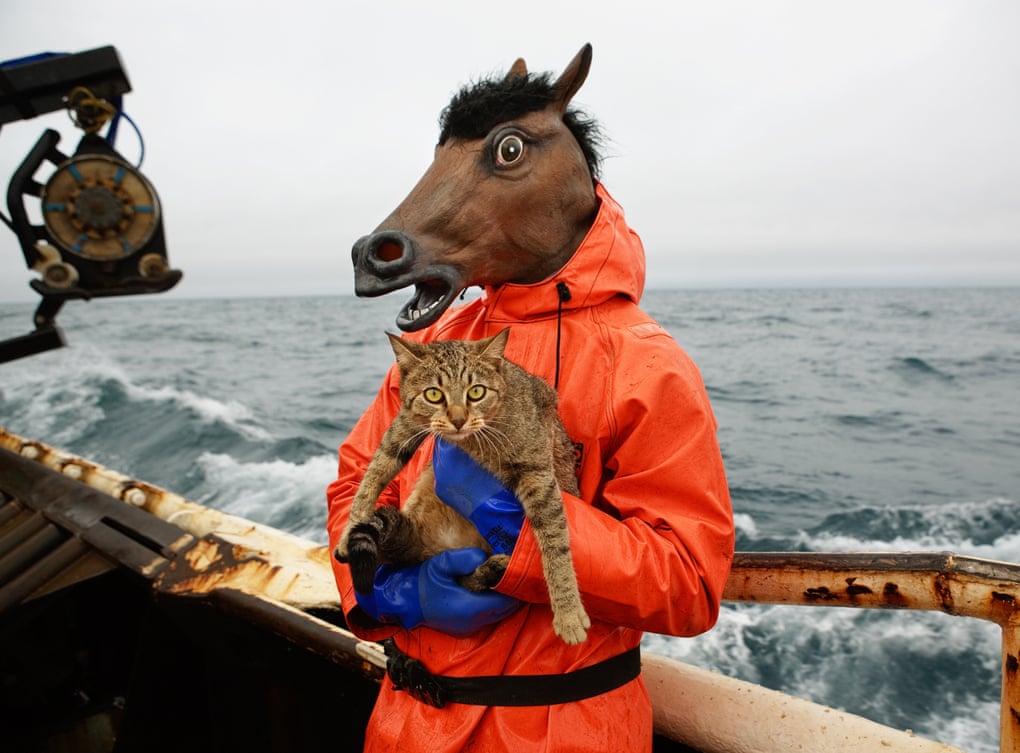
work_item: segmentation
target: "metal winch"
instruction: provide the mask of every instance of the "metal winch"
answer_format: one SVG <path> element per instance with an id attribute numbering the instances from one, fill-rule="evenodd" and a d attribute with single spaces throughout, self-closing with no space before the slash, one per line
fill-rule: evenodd
<path id="1" fill-rule="evenodd" d="M 114 47 L 105 47 L 80 53 L 61 55 L 47 53 L 0 63 L 0 126 L 66 108 L 73 123 L 84 133 L 71 157 L 59 151 L 60 133 L 47 128 L 12 176 L 7 193 L 8 215 L 0 218 L 17 236 L 27 267 L 40 275 L 28 284 L 43 297 L 34 315 L 34 332 L 0 343 L 0 363 L 64 345 L 63 336 L 54 319 L 67 300 L 161 292 L 170 289 L 182 278 L 182 272 L 171 268 L 167 259 L 162 210 L 156 191 L 139 169 L 145 145 L 136 126 L 142 151 L 137 165 L 132 165 L 113 147 L 121 120 L 135 125 L 122 109 L 122 97 L 131 87 Z M 34 178 L 46 162 L 55 169 L 43 183 Z"/>

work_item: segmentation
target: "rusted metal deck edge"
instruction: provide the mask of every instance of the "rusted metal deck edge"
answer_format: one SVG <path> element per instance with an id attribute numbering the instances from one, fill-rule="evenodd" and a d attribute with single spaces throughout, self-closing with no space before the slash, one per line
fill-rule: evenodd
<path id="1" fill-rule="evenodd" d="M 126 568 L 151 584 L 152 589 L 166 597 L 201 598 L 225 613 L 233 613 L 333 662 L 375 680 L 382 678 L 385 659 L 378 646 L 363 641 L 322 616 L 340 615 L 328 564 L 324 568 L 316 551 L 295 560 L 294 538 L 285 535 L 275 542 L 266 529 L 247 543 L 236 540 L 254 525 L 236 518 L 226 521 L 224 535 L 205 531 L 210 521 L 203 519 L 199 530 L 194 533 L 90 486 L 78 479 L 11 451 L 0 442 L 0 520 L 7 519 L 0 527 L 0 617 L 11 608 L 63 586 L 116 568 Z M 304 541 L 299 549 L 323 549 Z"/>
<path id="2" fill-rule="evenodd" d="M 35 441 L 23 439 L 0 428 L 0 577 L 3 573 L 4 547 L 18 549 L 45 530 L 48 543 L 11 579 L 0 578 L 0 610 L 48 591 L 77 568 L 96 573 L 117 563 L 148 579 L 159 593 L 184 598 L 201 598 L 367 677 L 380 680 L 385 660 L 378 646 L 364 641 L 319 615 L 340 614 L 326 549 L 290 534 L 209 509 L 161 489 Z M 1007 653 L 1007 632 L 1015 637 L 1016 607 L 1020 592 L 1020 566 L 944 553 L 738 553 L 723 597 L 727 601 L 814 606 L 935 610 L 996 621 L 1004 630 L 1003 725 L 1001 752 L 1019 753 L 1016 715 L 1012 713 L 1017 650 L 1012 638 Z M 776 695 L 777 717 L 792 718 L 789 703 L 805 703 L 804 725 L 820 713 L 851 717 L 812 703 L 652 656 L 648 668 L 650 691 L 656 701 L 656 730 L 704 750 L 732 751 L 714 729 L 706 740 L 685 740 L 681 735 L 697 721 L 674 714 L 677 676 L 693 687 L 713 686 L 708 692 L 737 704 L 750 692 Z M 846 721 L 848 730 L 860 720 L 871 730 L 835 749 L 867 751 L 867 740 L 880 740 L 884 750 L 947 751 L 957 750 L 857 718 Z M 832 729 L 833 715 L 819 721 L 821 730 Z M 42 500 L 43 512 L 33 509 L 30 500 Z M 760 750 L 783 750 L 787 742 Z M 744 734 L 730 724 L 729 735 Z"/>

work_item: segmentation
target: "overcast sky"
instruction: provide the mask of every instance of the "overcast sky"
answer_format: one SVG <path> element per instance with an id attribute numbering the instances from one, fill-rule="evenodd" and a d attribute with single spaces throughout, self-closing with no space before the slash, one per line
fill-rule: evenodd
<path id="1" fill-rule="evenodd" d="M 593 69 L 574 102 L 599 120 L 610 139 L 603 179 L 646 243 L 650 284 L 655 287 L 970 284 L 1020 284 L 1020 4 L 1012 0 L 698 1 L 544 2 L 326 2 L 309 0 L 168 2 L 51 0 L 1 3 L 0 60 L 46 51 L 79 51 L 110 44 L 118 48 L 134 88 L 124 106 L 143 131 L 146 151 L 142 169 L 162 197 L 170 261 L 186 275 L 172 295 L 197 297 L 351 293 L 350 244 L 371 229 L 404 197 L 431 160 L 439 112 L 459 86 L 525 58 L 531 69 L 560 71 L 585 41 L 594 44 Z M 61 149 L 70 154 L 79 137 L 63 112 L 5 126 L 0 133 L 0 178 L 4 184 L 46 126 L 64 133 Z M 0 225 L 0 302 L 36 301 L 15 237 Z M 128 160 L 137 161 L 138 142 L 124 123 L 117 146 Z"/>

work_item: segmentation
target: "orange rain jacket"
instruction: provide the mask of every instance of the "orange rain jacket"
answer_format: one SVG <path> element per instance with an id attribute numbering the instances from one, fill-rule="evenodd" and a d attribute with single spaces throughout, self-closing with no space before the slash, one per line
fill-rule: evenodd
<path id="1" fill-rule="evenodd" d="M 506 284 L 485 290 L 481 298 L 448 311 L 440 321 L 414 336 L 423 340 L 478 339 L 512 326 L 506 357 L 554 384 L 557 329 L 561 329 L 560 413 L 570 436 L 579 447 L 580 498 L 563 493 L 572 550 L 582 598 L 593 624 L 584 643 L 568 647 L 553 632 L 538 548 L 527 521 L 498 590 L 526 603 L 514 615 L 461 639 L 424 627 L 408 631 L 375 623 L 357 607 L 348 567 L 333 563 L 345 614 L 353 631 L 370 641 L 392 637 L 403 652 L 420 660 L 434 675 L 463 676 L 562 673 L 586 667 L 638 646 L 643 630 L 685 637 L 700 634 L 715 623 L 735 544 L 732 511 L 712 412 L 698 369 L 667 332 L 637 306 L 645 278 L 644 252 L 639 237 L 626 225 L 621 207 L 597 184 L 600 208 L 592 228 L 569 262 L 553 277 L 533 285 Z M 430 752 L 651 751 L 652 709 L 641 677 L 615 690 L 574 703 L 538 707 L 430 706 L 384 682 L 367 730 L 366 751 Z M 392 368 L 374 401 L 339 449 L 339 477 L 327 488 L 330 547 L 338 543 L 362 472 L 399 407 L 397 370 Z M 432 451 L 428 441 L 383 495 L 383 502 L 400 505 Z M 571 293 L 558 324 L 558 282 L 565 282 Z"/>

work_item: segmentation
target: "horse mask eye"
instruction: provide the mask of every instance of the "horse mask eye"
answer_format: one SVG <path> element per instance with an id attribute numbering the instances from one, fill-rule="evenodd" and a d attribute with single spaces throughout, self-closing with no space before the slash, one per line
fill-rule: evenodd
<path id="1" fill-rule="evenodd" d="M 501 138 L 497 143 L 495 151 L 495 161 L 497 166 L 502 167 L 510 166 L 520 160 L 524 152 L 524 143 L 520 136 L 512 133 Z"/>

